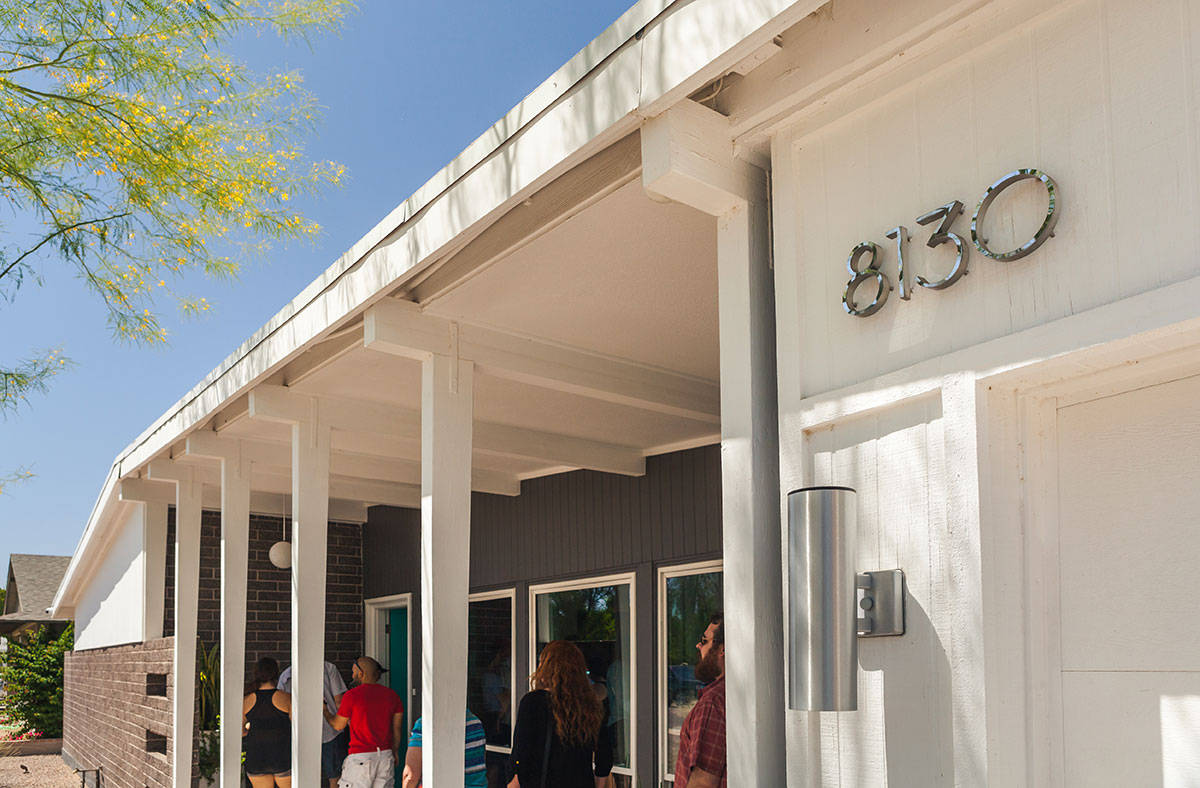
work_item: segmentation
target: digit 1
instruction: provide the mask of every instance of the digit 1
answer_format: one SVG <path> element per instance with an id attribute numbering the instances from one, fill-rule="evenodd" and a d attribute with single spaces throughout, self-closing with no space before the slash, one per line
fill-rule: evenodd
<path id="1" fill-rule="evenodd" d="M 910 281 L 910 276 L 906 271 L 904 254 L 906 245 L 909 240 L 909 234 L 907 228 L 903 226 L 898 226 L 887 232 L 886 237 L 896 240 L 896 245 L 900 294 L 901 300 L 910 300 L 912 296 L 912 289 Z"/>

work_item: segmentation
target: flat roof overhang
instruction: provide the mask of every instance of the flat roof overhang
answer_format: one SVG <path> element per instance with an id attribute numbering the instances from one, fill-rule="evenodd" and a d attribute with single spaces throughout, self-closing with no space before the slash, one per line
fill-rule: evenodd
<path id="1" fill-rule="evenodd" d="M 656 115 L 753 55 L 784 29 L 822 5 L 818 2 L 723 3 L 718 0 L 679 3 L 666 0 L 642 0 L 380 223 L 118 455 L 111 469 L 52 606 L 54 614 L 73 604 L 76 589 L 86 577 L 88 560 L 102 554 L 117 504 L 119 480 L 136 476 L 151 458 L 177 452 L 188 432 L 207 427 L 270 443 L 271 436 L 237 424 L 249 390 L 269 381 L 312 391 L 338 386 L 343 374 L 357 363 L 401 395 L 387 403 L 394 408 L 411 385 L 403 363 L 366 362 L 355 333 L 367 310 L 386 299 L 416 301 L 431 315 L 453 321 L 468 315 L 479 328 L 518 338 L 526 328 L 547 347 L 558 344 L 603 361 L 606 357 L 659 372 L 676 373 L 676 385 L 690 376 L 700 385 L 715 380 L 716 360 L 679 354 L 664 368 L 633 357 L 655 360 L 646 341 L 610 348 L 620 334 L 590 331 L 584 319 L 558 329 L 521 323 L 537 314 L 504 315 L 500 298 L 488 303 L 486 271 L 500 259 L 515 258 L 512 268 L 545 266 L 529 248 L 550 245 L 560 229 L 593 206 L 619 210 L 644 200 L 630 157 L 642 119 Z M 535 403 L 539 416 L 568 422 L 583 434 L 600 414 L 585 418 L 569 390 L 533 398 L 515 382 L 497 383 L 483 383 L 482 417 L 494 416 L 496 427 L 531 431 L 504 403 Z M 604 419 L 642 437 L 629 446 L 649 445 L 664 450 L 712 438 L 716 428 L 659 430 L 612 412 Z M 518 478 L 580 466 L 571 464 L 547 465 L 544 458 L 509 459 L 479 466 Z M 398 442 L 377 450 L 382 457 L 403 462 L 411 450 Z M 347 454 L 360 454 L 371 438 L 367 436 L 334 448 Z M 495 245 L 501 231 L 511 235 L 512 248 Z M 552 199 L 538 201 L 538 193 L 558 187 Z M 615 279 L 606 293 L 624 296 Z M 574 348 L 556 334 L 586 342 Z M 491 242 L 475 244 L 491 228 Z M 672 445 L 670 435 L 692 434 Z M 590 336 L 599 338 L 594 348 L 585 346 Z M 655 424 L 677 417 L 659 414 Z M 598 400 L 606 408 L 627 407 Z"/>

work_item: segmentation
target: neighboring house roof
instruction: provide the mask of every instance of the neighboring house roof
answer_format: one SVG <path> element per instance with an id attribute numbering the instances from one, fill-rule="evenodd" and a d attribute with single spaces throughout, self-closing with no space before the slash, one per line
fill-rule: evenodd
<path id="1" fill-rule="evenodd" d="M 52 604 L 59 585 L 71 560 L 70 556 L 22 554 L 11 554 L 8 572 L 4 613 L 0 618 L 0 634 L 7 634 L 29 623 L 62 621 L 46 612 Z"/>

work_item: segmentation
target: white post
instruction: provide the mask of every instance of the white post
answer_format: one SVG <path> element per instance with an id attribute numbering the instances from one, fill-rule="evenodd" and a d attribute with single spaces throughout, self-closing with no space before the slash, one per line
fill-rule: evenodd
<path id="1" fill-rule="evenodd" d="M 463 788 L 463 744 L 465 730 L 471 476 L 473 400 L 473 363 L 434 354 L 422 361 L 422 524 L 421 535 L 423 752 L 423 784 L 428 788 Z"/>
<path id="2" fill-rule="evenodd" d="M 779 470 L 773 273 L 771 269 L 767 178 L 763 171 L 733 156 L 727 118 L 694 102 L 684 101 L 647 123 L 642 130 L 644 187 L 717 217 L 721 387 L 724 596 L 726 655 L 726 718 L 728 784 L 740 786 L 781 786 L 786 784 L 784 720 L 783 625 Z"/>
<path id="3" fill-rule="evenodd" d="M 201 521 L 201 485 L 196 482 L 191 468 L 172 461 L 152 461 L 149 470 L 150 478 L 176 482 L 175 575 L 173 685 L 173 717 L 171 754 L 173 788 L 191 788 L 195 719 L 198 610 Z"/>
<path id="4" fill-rule="evenodd" d="M 296 785 L 315 785 L 320 782 L 320 764 L 322 737 L 323 667 L 325 644 L 325 604 L 328 519 L 330 430 L 315 419 L 294 423 L 292 429 L 292 478 L 293 482 L 292 557 L 291 577 L 292 587 L 292 642 L 293 780 Z"/>
<path id="5" fill-rule="evenodd" d="M 241 441 L 220 440 L 215 433 L 201 431 L 188 437 L 186 452 L 188 456 L 219 460 L 221 476 L 221 592 L 220 596 L 221 636 L 220 650 L 221 668 L 220 708 L 220 785 L 224 788 L 240 788 L 242 739 L 241 721 L 244 677 L 250 498 L 250 466 L 243 454 Z"/>
<path id="6" fill-rule="evenodd" d="M 292 563 L 291 569 L 292 779 L 295 785 L 314 786 L 320 783 L 320 764 L 322 737 L 323 667 L 325 644 L 325 612 L 326 560 L 329 502 L 330 426 L 319 414 L 319 399 L 278 387 L 264 386 L 251 391 L 249 399 L 249 417 L 290 424 L 292 436 Z"/>
<path id="7" fill-rule="evenodd" d="M 160 501 L 149 501 L 144 504 L 144 528 L 143 537 L 144 563 L 143 574 L 144 578 L 143 631 L 145 641 L 162 638 L 164 625 L 168 504 Z"/>

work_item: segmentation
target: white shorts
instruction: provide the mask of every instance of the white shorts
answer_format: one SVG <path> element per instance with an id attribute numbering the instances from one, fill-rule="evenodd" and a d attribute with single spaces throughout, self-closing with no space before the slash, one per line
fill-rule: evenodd
<path id="1" fill-rule="evenodd" d="M 394 756 L 391 750 L 351 754 L 344 760 L 341 777 L 338 781 L 339 788 L 394 788 L 395 781 Z"/>

